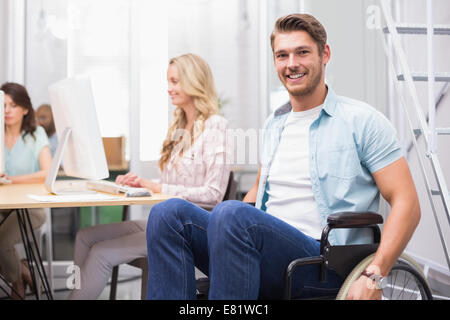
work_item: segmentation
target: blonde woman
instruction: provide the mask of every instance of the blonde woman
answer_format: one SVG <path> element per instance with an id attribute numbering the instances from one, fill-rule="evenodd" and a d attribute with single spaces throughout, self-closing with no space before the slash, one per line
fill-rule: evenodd
<path id="1" fill-rule="evenodd" d="M 167 73 L 168 91 L 172 104 L 176 106 L 173 120 L 163 144 L 159 166 L 161 171 L 160 180 L 156 182 L 143 178 L 133 172 L 116 178 L 116 183 L 148 188 L 153 191 L 182 197 L 187 200 L 198 204 L 215 205 L 223 200 L 231 168 L 227 163 L 226 120 L 218 114 L 218 100 L 211 71 L 207 63 L 201 57 L 191 54 L 186 54 L 170 60 Z M 125 263 L 147 255 L 145 231 L 147 220 L 129 221 L 87 228 L 79 231 L 76 238 L 74 264 L 80 267 L 81 288 L 72 291 L 68 299 L 96 299 L 105 287 L 114 266 Z"/>

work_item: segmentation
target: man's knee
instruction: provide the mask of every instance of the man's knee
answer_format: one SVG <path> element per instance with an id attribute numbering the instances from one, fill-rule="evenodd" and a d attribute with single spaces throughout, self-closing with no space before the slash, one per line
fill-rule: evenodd
<path id="1" fill-rule="evenodd" d="M 181 216 L 185 210 L 190 204 L 188 201 L 181 199 L 175 198 L 164 201 L 153 206 L 150 212 L 147 223 L 147 239 L 153 236 L 158 236 L 159 231 L 165 230 L 167 226 L 175 228 L 181 223 L 179 221 Z"/>
<path id="2" fill-rule="evenodd" d="M 177 214 L 178 212 L 182 211 L 188 202 L 182 199 L 174 198 L 175 199 L 170 199 L 159 203 L 153 206 L 149 214 L 148 223 L 155 223 L 159 222 L 162 218 L 166 218 L 171 215 Z"/>
<path id="3" fill-rule="evenodd" d="M 224 230 L 224 228 L 242 226 L 246 224 L 246 221 L 249 217 L 249 209 L 252 208 L 247 204 L 241 201 L 232 200 L 228 200 L 221 203 L 216 206 L 213 210 L 210 221 L 208 229 Z"/>

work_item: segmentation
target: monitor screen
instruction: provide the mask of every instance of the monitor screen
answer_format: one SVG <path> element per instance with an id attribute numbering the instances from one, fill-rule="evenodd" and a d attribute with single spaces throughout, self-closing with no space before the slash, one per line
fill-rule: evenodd
<path id="1" fill-rule="evenodd" d="M 63 168 L 66 175 L 86 179 L 103 179 L 108 177 L 109 173 L 97 117 L 91 83 L 89 77 L 77 77 L 63 80 L 50 86 L 49 93 L 59 144 L 64 143 L 63 134 L 66 129 L 70 128 L 71 132 L 63 149 L 60 153 L 62 157 Z"/>

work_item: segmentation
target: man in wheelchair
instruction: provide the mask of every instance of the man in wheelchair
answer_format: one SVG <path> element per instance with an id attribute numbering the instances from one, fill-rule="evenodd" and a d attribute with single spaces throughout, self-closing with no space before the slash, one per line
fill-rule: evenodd
<path id="1" fill-rule="evenodd" d="M 287 282 L 289 298 L 314 298 L 336 294 L 343 283 L 346 275 L 332 268 L 324 257 L 331 244 L 337 246 L 370 243 L 373 237 L 372 230 L 359 227 L 380 223 L 377 213 L 381 194 L 391 207 L 379 244 L 372 250 L 375 254 L 348 286 L 347 299 L 380 299 L 384 281 L 406 246 L 420 220 L 419 202 L 407 162 L 403 157 L 397 141 L 395 129 L 383 115 L 368 104 L 337 95 L 325 82 L 325 68 L 331 56 L 325 29 L 314 17 L 304 14 L 292 14 L 279 19 L 271 36 L 275 67 L 281 81 L 289 92 L 290 102 L 275 111 L 265 123 L 260 168 L 257 180 L 242 202 L 226 201 L 216 206 L 211 213 L 183 200 L 173 199 L 154 206 L 150 213 L 147 228 L 149 275 L 147 294 L 149 299 L 196 299 L 195 265 L 210 278 L 209 299 L 280 299 L 285 297 Z M 286 270 L 294 259 L 299 259 L 301 267 L 289 271 L 289 282 L 285 281 Z M 334 229 L 321 241 L 323 227 Z M 345 249 L 338 256 L 345 257 Z"/>

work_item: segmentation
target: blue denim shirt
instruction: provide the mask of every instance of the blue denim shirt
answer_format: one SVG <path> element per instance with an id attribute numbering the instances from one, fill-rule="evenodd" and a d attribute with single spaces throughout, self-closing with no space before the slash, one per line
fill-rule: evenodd
<path id="1" fill-rule="evenodd" d="M 371 174 L 385 167 L 403 156 L 397 140 L 396 131 L 384 115 L 366 103 L 336 95 L 332 89 L 328 87 L 328 92 L 321 112 L 318 118 L 310 127 L 310 148 L 309 152 L 310 174 L 313 193 L 317 204 L 322 224 L 325 227 L 327 218 L 330 214 L 342 212 L 359 212 L 364 211 L 377 212 L 379 208 L 380 193 Z M 256 207 L 266 211 L 265 203 L 268 199 L 268 191 L 269 186 L 267 181 L 273 159 L 278 147 L 285 122 L 292 108 L 289 102 L 278 109 L 269 117 L 264 126 L 261 157 L 261 172 L 256 203 Z M 332 231 L 329 237 L 330 243 L 337 245 L 371 242 L 372 237 L 372 230 L 364 229 L 340 229 Z"/>

